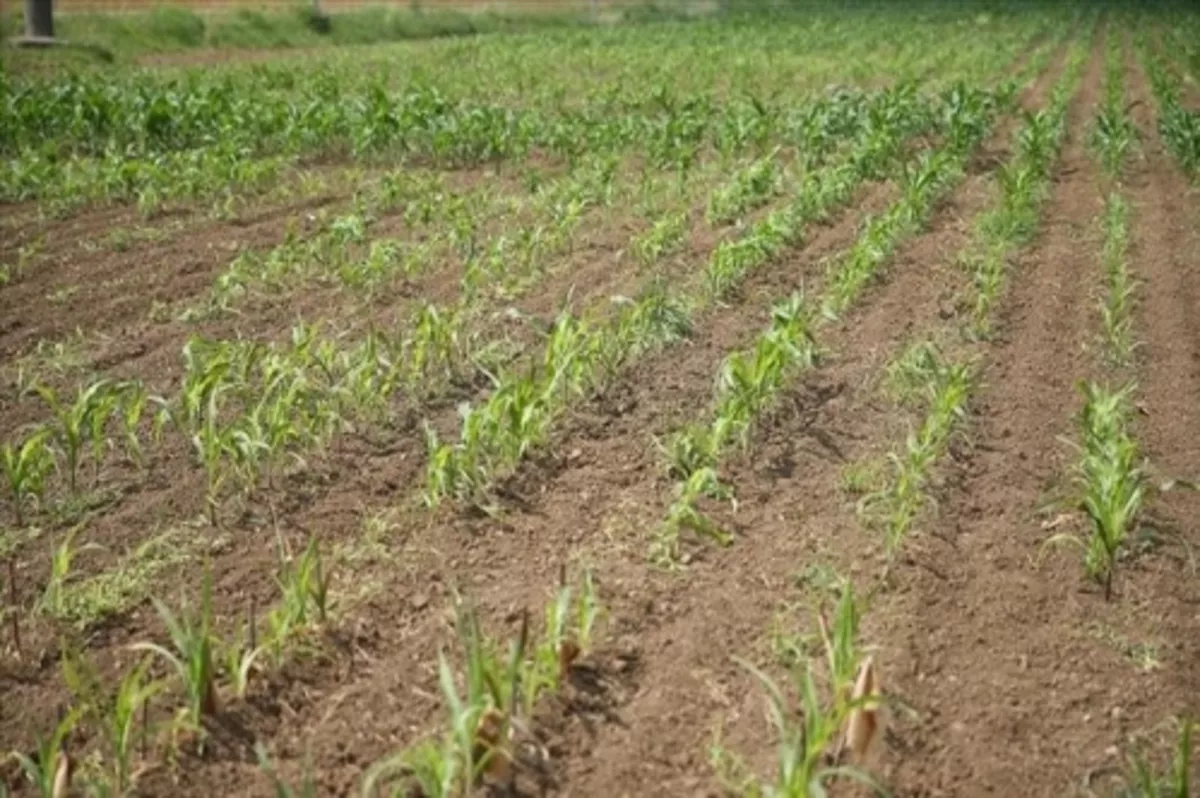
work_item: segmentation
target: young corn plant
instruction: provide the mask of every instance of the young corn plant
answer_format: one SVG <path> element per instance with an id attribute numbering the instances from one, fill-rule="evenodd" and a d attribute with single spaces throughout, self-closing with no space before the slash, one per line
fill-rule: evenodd
<path id="1" fill-rule="evenodd" d="M 39 798 L 66 798 L 71 786 L 72 772 L 75 766 L 67 747 L 68 738 L 80 719 L 79 709 L 73 709 L 62 716 L 51 734 L 39 739 L 35 756 L 15 751 L 10 755 L 17 763 L 21 772 Z"/>
<path id="2" fill-rule="evenodd" d="M 459 598 L 456 603 L 456 625 L 463 658 L 462 690 L 446 655 L 439 652 L 439 682 L 449 717 L 449 729 L 442 734 L 381 762 L 369 770 L 363 785 L 364 796 L 419 794 L 425 796 L 461 796 L 486 779 L 495 784 L 511 779 L 516 756 L 514 740 L 518 731 L 526 732 L 535 704 L 542 695 L 559 690 L 580 654 L 589 650 L 597 621 L 603 612 L 590 574 L 585 573 L 577 601 L 565 580 L 545 611 L 545 627 L 539 639 L 531 640 L 528 617 L 523 620 L 519 635 L 505 648 L 484 634 L 474 610 Z"/>
<path id="3" fill-rule="evenodd" d="M 53 453 L 48 444 L 52 432 L 45 428 L 38 428 L 18 445 L 6 441 L 0 449 L 0 471 L 12 503 L 17 526 L 25 527 L 25 505 L 32 500 L 40 500 L 44 494 L 46 476 L 55 466 Z"/>
<path id="4" fill-rule="evenodd" d="M 519 638 L 512 643 L 506 656 L 501 655 L 496 644 L 483 635 L 474 611 L 460 599 L 456 604 L 456 625 L 464 659 L 462 692 L 445 652 L 439 652 L 439 683 L 449 718 L 449 728 L 439 739 L 429 740 L 377 764 L 369 770 L 363 785 L 363 796 L 416 794 L 449 798 L 469 793 L 486 775 L 500 780 L 508 775 L 512 754 L 510 750 L 520 675 L 527 645 L 528 625 L 523 625 Z"/>
<path id="5" fill-rule="evenodd" d="M 118 397 L 118 412 L 126 455 L 136 467 L 145 468 L 145 456 L 139 431 L 144 414 L 151 398 L 144 384 L 139 381 L 131 381 L 114 387 Z"/>
<path id="6" fill-rule="evenodd" d="M 590 572 L 585 572 L 578 600 L 574 599 L 574 591 L 563 577 L 556 597 L 546 606 L 543 634 L 531 650 L 528 659 L 522 662 L 520 680 L 523 717 L 531 717 L 538 698 L 544 693 L 554 693 L 559 690 L 572 665 L 581 654 L 590 650 L 595 625 L 602 611 L 595 590 L 594 581 Z"/>
<path id="7" fill-rule="evenodd" d="M 101 731 L 109 757 L 105 762 L 109 769 L 103 785 L 113 796 L 125 796 L 132 790 L 139 774 L 134 768 L 135 734 L 138 720 L 146 703 L 164 687 L 163 682 L 149 679 L 148 673 L 152 660 L 148 657 L 143 659 L 127 672 L 115 689 L 110 691 L 101 681 L 88 664 L 79 657 L 68 655 L 63 660 L 64 677 L 82 714 Z"/>
<path id="8" fill-rule="evenodd" d="M 239 699 L 244 698 L 249 687 L 250 679 L 255 672 L 258 660 L 268 649 L 268 645 L 255 645 L 252 632 L 248 642 L 244 628 L 240 633 L 228 641 L 220 644 L 218 658 L 223 675 L 228 682 L 233 696 Z M 277 660 L 277 664 L 282 661 L 281 653 Z"/>
<path id="9" fill-rule="evenodd" d="M 183 686 L 187 701 L 182 717 L 188 728 L 197 731 L 203 730 L 203 719 L 215 716 L 219 708 L 216 684 L 215 652 L 219 644 L 212 626 L 211 576 L 206 568 L 199 607 L 194 609 L 186 604 L 178 616 L 157 599 L 151 599 L 168 632 L 170 647 L 150 642 L 134 643 L 134 650 L 147 652 L 164 660 L 174 671 Z"/>
<path id="10" fill-rule="evenodd" d="M 702 467 L 695 471 L 683 482 L 676 485 L 676 499 L 669 508 L 651 549 L 651 559 L 658 565 L 669 568 L 679 562 L 679 536 L 682 531 L 690 531 L 704 538 L 710 539 L 721 546 L 732 545 L 733 536 L 707 515 L 700 506 L 702 500 L 733 501 L 733 489 L 721 480 L 713 467 Z"/>
<path id="11" fill-rule="evenodd" d="M 428 389 L 431 381 L 435 384 L 462 373 L 463 366 L 470 361 L 471 339 L 465 328 L 462 308 L 439 309 L 436 305 L 426 303 L 418 312 L 412 334 L 405 342 L 406 380 L 413 387 Z"/>
<path id="12" fill-rule="evenodd" d="M 861 759 L 880 735 L 879 696 L 873 661 L 859 650 L 858 638 L 859 608 L 849 582 L 843 587 L 830 625 L 822 612 L 818 617 L 825 658 L 824 667 L 806 656 L 796 663 L 791 674 L 799 705 L 797 714 L 778 683 L 757 667 L 740 659 L 736 660 L 758 680 L 767 696 L 768 715 L 779 741 L 775 773 L 766 781 L 751 771 L 744 761 L 715 741 L 711 749 L 711 763 L 730 793 L 748 798 L 821 798 L 836 781 L 858 782 L 880 796 L 887 792 L 857 766 L 835 764 L 846 754 Z"/>
<path id="13" fill-rule="evenodd" d="M 1129 432 L 1131 384 L 1115 392 L 1090 381 L 1079 386 L 1086 402 L 1079 416 L 1080 459 L 1076 466 L 1077 481 L 1081 490 L 1079 505 L 1088 518 L 1090 533 L 1084 542 L 1068 535 L 1056 535 L 1049 542 L 1069 541 L 1082 544 L 1085 552 L 1084 561 L 1085 574 L 1103 586 L 1106 601 L 1111 599 L 1115 572 L 1122 548 L 1130 532 L 1136 528 L 1145 492 L 1145 476 L 1137 443 Z"/>
<path id="14" fill-rule="evenodd" d="M 62 451 L 66 467 L 69 491 L 73 495 L 77 494 L 78 472 L 86 445 L 91 443 L 97 464 L 105 442 L 103 427 L 115 408 L 116 398 L 110 380 L 102 379 L 79 389 L 74 402 L 68 403 L 60 398 L 52 388 L 42 385 L 36 389 L 51 411 L 53 419 L 48 428 Z"/>
<path id="15" fill-rule="evenodd" d="M 305 631 L 315 624 L 323 624 L 327 621 L 331 607 L 329 593 L 332 573 L 327 569 L 321 554 L 318 541 L 314 536 L 309 542 L 300 556 L 296 557 L 281 549 L 279 574 L 276 579 L 281 592 L 282 600 L 278 613 L 273 613 L 269 621 L 273 634 L 273 645 L 277 645 L 291 636 Z"/>
<path id="16" fill-rule="evenodd" d="M 1109 177 L 1115 179 L 1119 177 L 1125 162 L 1137 141 L 1137 128 L 1126 114 L 1124 108 L 1100 110 L 1095 118 L 1090 136 L 1090 143 L 1098 155 L 1102 168 Z"/>

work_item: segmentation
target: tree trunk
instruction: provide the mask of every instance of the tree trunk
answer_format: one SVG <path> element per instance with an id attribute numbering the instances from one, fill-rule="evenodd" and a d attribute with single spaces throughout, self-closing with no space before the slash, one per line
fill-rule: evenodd
<path id="1" fill-rule="evenodd" d="M 53 5 L 52 0 L 25 0 L 25 14 L 26 36 L 31 39 L 50 39 L 54 38 L 53 15 Z"/>

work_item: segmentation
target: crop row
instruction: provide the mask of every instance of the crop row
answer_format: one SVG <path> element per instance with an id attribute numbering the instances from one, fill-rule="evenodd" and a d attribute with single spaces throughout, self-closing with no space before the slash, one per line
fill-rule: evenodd
<path id="1" fill-rule="evenodd" d="M 1181 97 L 1182 82 L 1179 76 L 1162 57 L 1151 48 L 1143 39 L 1140 43 L 1143 59 L 1149 75 L 1152 91 L 1158 110 L 1158 131 L 1167 148 L 1190 178 L 1195 179 L 1200 172 L 1200 111 L 1192 111 L 1183 105 Z"/>
<path id="2" fill-rule="evenodd" d="M 970 271 L 975 292 L 974 312 L 967 331 L 979 337 L 991 330 L 990 315 L 1003 291 L 1010 261 L 1019 249 L 1031 239 L 1037 229 L 1064 138 L 1067 109 L 1079 81 L 1087 53 L 1078 46 L 1071 51 L 1064 72 L 1052 91 L 1047 109 L 1023 113 L 1023 125 L 1014 134 L 1012 157 L 995 171 L 996 201 L 975 220 L 975 232 L 957 259 Z M 859 503 L 860 511 L 883 527 L 886 547 L 893 552 L 904 542 L 928 500 L 927 491 L 933 468 L 946 451 L 955 430 L 965 421 L 967 406 L 977 385 L 977 365 L 969 354 L 953 359 L 931 342 L 921 341 L 908 348 L 889 368 L 890 381 L 899 399 L 916 399 L 924 415 L 918 425 L 907 434 L 903 447 L 888 454 L 890 472 L 885 487 L 864 497 Z"/>
<path id="3" fill-rule="evenodd" d="M 903 143 L 918 131 L 930 129 L 935 123 L 931 108 L 911 91 L 883 92 L 877 99 L 877 124 L 865 127 L 845 159 L 807 174 L 788 203 L 745 229 L 738 238 L 720 243 L 712 255 L 697 286 L 674 293 L 655 286 L 606 324 L 597 324 L 563 313 L 549 333 L 542 357 L 534 359 L 528 372 L 502 376 L 487 403 L 465 410 L 459 443 L 445 443 L 430 435 L 427 498 L 433 504 L 447 497 L 478 503 L 486 500 L 489 484 L 518 463 L 530 449 L 544 443 L 553 421 L 576 395 L 600 388 L 616 371 L 646 351 L 686 335 L 696 312 L 723 299 L 751 272 L 801 236 L 804 225 L 849 200 L 860 182 L 881 175 L 883 169 L 903 154 Z"/>
<path id="4" fill-rule="evenodd" d="M 179 73 L 134 72 L 121 76 L 81 73 L 47 79 L 0 73 L 0 198 L 75 203 L 106 199 L 137 200 L 148 209 L 173 199 L 215 195 L 235 186 L 265 186 L 299 156 L 344 154 L 357 158 L 407 157 L 455 165 L 498 159 L 518 159 L 533 151 L 571 159 L 587 154 L 647 150 L 656 164 L 686 166 L 703 147 L 727 154 L 778 144 L 803 148 L 814 121 L 807 102 L 792 99 L 796 83 L 779 70 L 778 57 L 794 59 L 804 80 L 854 67 L 852 74 L 809 84 L 812 88 L 886 73 L 897 80 L 977 82 L 993 75 L 1045 30 L 1047 19 L 997 18 L 995 39 L 956 48 L 947 43 L 972 36 L 948 19 L 937 25 L 930 19 L 895 52 L 882 53 L 872 44 L 875 28 L 827 14 L 814 16 L 785 36 L 760 20 L 729 28 L 698 25 L 626 31 L 616 38 L 598 31 L 511 37 L 501 46 L 491 42 L 431 44 L 401 61 L 390 51 L 313 65 L 294 63 Z M 777 61 L 770 71 L 744 60 L 730 64 L 730 29 L 738 39 L 755 42 L 753 62 L 773 51 Z M 571 72 L 562 70 L 563 57 L 604 78 L 568 90 Z M 670 52 L 690 57 L 665 65 L 653 42 L 673 44 Z M 723 84 L 758 83 L 727 95 Z M 664 68 L 687 79 L 663 83 Z"/>
<path id="5" fill-rule="evenodd" d="M 816 314 L 798 294 L 773 308 L 770 325 L 746 351 L 732 354 L 721 365 L 711 420 L 693 424 L 674 434 L 665 446 L 669 474 L 676 479 L 676 499 L 668 512 L 655 547 L 658 558 L 669 562 L 674 556 L 680 531 L 693 530 L 727 544 L 732 539 L 700 509 L 703 499 L 732 499 L 733 489 L 720 481 L 717 470 L 724 454 L 735 446 L 747 447 L 755 420 L 773 406 L 779 393 L 794 379 L 796 372 L 812 367 L 817 355 Z M 943 149 L 903 168 L 899 179 L 901 195 L 886 211 L 866 222 L 858 240 L 830 265 L 821 296 L 815 303 L 823 319 L 835 319 L 847 311 L 902 240 L 920 230 L 936 204 L 960 178 L 968 158 L 990 130 L 999 106 L 988 93 L 959 90 L 947 94 Z"/>

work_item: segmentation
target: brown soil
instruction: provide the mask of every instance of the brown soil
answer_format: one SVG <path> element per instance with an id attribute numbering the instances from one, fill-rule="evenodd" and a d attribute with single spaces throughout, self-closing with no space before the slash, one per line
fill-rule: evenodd
<path id="1" fill-rule="evenodd" d="M 522 607 L 538 606 L 564 563 L 583 562 L 595 567 L 614 621 L 597 665 L 612 676 L 602 705 L 581 718 L 570 713 L 555 726 L 555 791 L 567 794 L 671 794 L 712 780 L 699 758 L 712 721 L 723 707 L 708 702 L 704 676 L 713 668 L 727 676 L 737 671 L 727 657 L 746 636 L 759 637 L 774 599 L 749 576 L 758 568 L 795 562 L 755 537 L 747 537 L 730 553 L 694 551 L 685 579 L 645 568 L 645 554 L 669 489 L 652 442 L 707 405 L 713 373 L 725 353 L 745 345 L 760 329 L 770 302 L 818 276 L 823 259 L 850 244 L 860 219 L 857 213 L 817 231 L 796 260 L 785 260 L 754 275 L 734 307 L 720 308 L 699 321 L 695 341 L 638 365 L 596 405 L 581 408 L 550 448 L 564 457 L 530 464 L 505 489 L 509 498 L 503 518 L 492 522 L 452 516 L 427 528 L 418 519 L 407 525 L 403 575 L 390 574 L 387 602 L 370 604 L 370 650 L 336 687 L 312 687 L 273 740 L 272 753 L 285 772 L 297 777 L 299 764 L 311 755 L 323 789 L 336 794 L 352 794 L 363 766 L 436 726 L 439 715 L 432 651 L 447 642 L 444 610 L 451 585 L 467 590 L 486 617 L 503 620 L 510 630 Z M 964 234 L 957 201 L 940 211 L 932 227 L 947 230 L 927 249 L 903 254 L 899 263 L 910 267 Z M 254 768 L 223 762 L 190 776 L 199 790 L 227 778 L 244 785 Z M 892 192 L 877 187 L 856 204 L 858 211 L 880 210 Z M 982 204 L 981 181 L 974 179 L 962 190 L 972 208 Z M 919 290 L 894 297 L 892 313 L 902 313 Z M 929 286 L 933 275 L 911 267 L 903 271 Z"/>
<path id="2" fill-rule="evenodd" d="M 654 441 L 705 412 L 721 358 L 751 342 L 777 299 L 820 284 L 825 261 L 852 243 L 864 218 L 896 196 L 892 184 L 868 185 L 846 213 L 808 231 L 806 244 L 753 274 L 735 298 L 700 315 L 693 339 L 643 359 L 606 391 L 570 412 L 550 446 L 500 487 L 501 513 L 490 518 L 448 508 L 433 513 L 408 503 L 422 477 L 421 419 L 452 429 L 456 410 L 446 397 L 390 419 L 383 433 L 345 435 L 314 466 L 259 497 L 224 530 L 186 530 L 211 563 L 222 630 L 246 609 L 273 603 L 276 534 L 295 544 L 316 535 L 327 552 L 347 552 L 335 577 L 340 617 L 315 648 L 258 682 L 213 723 L 208 752 L 144 774 L 139 795 L 273 795 L 253 750 L 261 742 L 285 779 L 297 785 L 309 762 L 321 795 L 354 795 L 369 764 L 431 734 L 444 723 L 436 671 L 438 650 L 454 651 L 447 611 L 454 590 L 470 596 L 488 630 L 503 638 L 548 599 L 563 566 L 593 568 L 608 614 L 599 649 L 587 655 L 571 686 L 539 709 L 535 729 L 548 756 L 541 773 L 523 772 L 516 793 L 591 796 L 717 795 L 721 789 L 705 755 L 715 732 L 760 772 L 771 771 L 775 741 L 762 713 L 762 692 L 735 654 L 782 676 L 770 653 L 776 619 L 791 633 L 811 631 L 812 605 L 822 597 L 807 566 L 831 562 L 870 592 L 862 639 L 876 651 L 895 716 L 875 768 L 897 795 L 1065 795 L 1090 774 L 1099 785 L 1131 734 L 1158 730 L 1171 713 L 1199 710 L 1197 583 L 1179 539 L 1191 540 L 1200 500 L 1178 492 L 1153 499 L 1147 519 L 1165 543 L 1124 565 L 1112 603 L 1084 581 L 1075 549 L 1044 549 L 1043 501 L 1064 486 L 1073 452 L 1057 438 L 1071 435 L 1076 379 L 1105 374 L 1096 343 L 1102 181 L 1082 139 L 1100 92 L 1103 49 L 1098 38 L 1068 119 L 1070 134 L 1038 235 L 1013 270 L 993 341 L 981 345 L 983 374 L 967 429 L 935 481 L 938 512 L 925 519 L 883 581 L 880 534 L 862 523 L 841 483 L 844 467 L 878 457 L 901 440 L 913 418 L 879 390 L 883 364 L 911 340 L 932 335 L 954 342 L 969 285 L 954 259 L 972 235 L 972 219 L 993 200 L 990 172 L 1007 157 L 1015 121 L 1005 120 L 923 232 L 901 246 L 883 275 L 844 319 L 822 328 L 823 357 L 755 432 L 751 449 L 722 470 L 738 491 L 738 509 L 720 516 L 737 535 L 728 550 L 685 540 L 684 567 L 671 573 L 647 565 L 647 551 L 673 491 Z M 172 374 L 186 325 L 142 322 L 153 303 L 200 297 L 231 257 L 228 226 L 186 229 L 150 252 L 56 265 L 0 292 L 0 355 L 7 359 L 76 327 L 112 341 L 89 367 L 154 378 Z M 1133 207 L 1131 265 L 1139 287 L 1138 431 L 1156 476 L 1187 476 L 1200 460 L 1200 326 L 1187 270 L 1200 228 L 1200 205 L 1152 134 L 1123 188 Z M 80 555 L 81 573 L 112 564 L 124 548 L 201 511 L 202 492 L 183 448 L 158 454 L 148 476 L 115 474 L 126 494 L 87 529 L 108 550 Z M 572 295 L 578 306 L 601 306 L 611 294 L 633 294 L 646 278 L 624 246 L 639 224 L 617 210 L 585 229 L 580 245 L 515 305 L 545 317 Z M 0 653 L 0 749 L 30 745 L 63 700 L 54 641 L 63 630 L 44 623 L 29 629 L 22 662 Z M 251 319 L 212 322 L 206 333 L 272 335 L 301 313 L 336 308 L 357 324 L 394 317 L 407 297 L 451 295 L 458 276 L 447 268 L 363 309 L 317 289 L 255 306 Z M 87 648 L 107 676 L 129 667 L 128 643 L 154 636 L 160 627 L 148 605 L 88 631 Z M 29 607 L 45 575 L 46 536 L 20 553 L 18 598 Z M 267 246 L 281 237 L 291 209 L 236 230 L 237 245 Z M 695 224 L 689 248 L 664 268 L 679 280 L 716 245 L 715 234 Z M 1145 76 L 1138 67 L 1130 80 L 1139 128 L 1152 129 Z M 1040 108 L 1063 64 L 1064 49 L 1022 100 Z M 1157 645 L 1158 669 L 1143 673 L 1123 652 L 1138 643 Z M 196 594 L 198 556 L 159 589 Z M 54 315 L 40 298 L 75 280 L 84 286 Z M 390 523 L 375 549 L 364 543 L 364 523 L 379 514 Z M 24 405 L 5 403 L 0 433 L 23 421 Z"/>
<path id="3" fill-rule="evenodd" d="M 1096 229 L 1103 183 L 1083 147 L 1082 132 L 1099 96 L 1101 65 L 1095 50 L 1071 115 L 1072 141 L 1068 143 L 1039 242 L 1018 266 L 972 420 L 970 456 L 953 463 L 935 530 L 912 555 L 914 567 L 901 571 L 882 619 L 894 689 L 914 715 L 899 725 L 904 744 L 894 749 L 894 783 L 902 795 L 955 795 L 969 784 L 973 793 L 1061 795 L 1118 767 L 1130 735 L 1157 729 L 1174 713 L 1195 712 L 1196 585 L 1173 546 L 1127 565 L 1120 576 L 1119 596 L 1111 603 L 1082 579 L 1077 549 L 1046 549 L 1048 514 L 1040 511 L 1048 496 L 1063 492 L 1073 452 L 1056 441 L 1073 433 L 1072 414 L 1081 403 L 1073 381 L 1100 372 L 1095 352 L 1101 265 Z M 1187 235 L 1181 221 L 1186 201 L 1167 161 L 1156 147 L 1134 170 L 1129 192 L 1135 203 L 1133 271 L 1147 280 L 1138 329 L 1154 349 L 1140 369 L 1148 415 L 1143 434 L 1150 459 L 1177 460 L 1197 421 L 1195 409 L 1179 401 L 1181 380 L 1196 380 L 1195 339 L 1181 323 L 1187 294 L 1170 293 L 1183 277 L 1169 243 Z M 1160 667 L 1142 673 L 1121 648 L 1138 643 L 1158 646 Z M 1134 99 L 1148 100 L 1145 77 L 1135 71 Z M 1081 529 L 1079 518 L 1067 517 L 1066 531 Z"/>

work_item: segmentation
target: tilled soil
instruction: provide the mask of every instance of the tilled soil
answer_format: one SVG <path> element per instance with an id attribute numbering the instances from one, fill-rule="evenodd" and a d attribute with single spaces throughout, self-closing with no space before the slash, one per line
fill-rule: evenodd
<path id="1" fill-rule="evenodd" d="M 909 341 L 956 339 L 967 311 L 968 277 L 957 263 L 978 215 L 995 200 L 991 172 L 1008 158 L 1018 119 L 1003 119 L 955 190 L 844 318 L 821 328 L 822 357 L 756 429 L 749 449 L 722 469 L 739 496 L 736 511 L 718 513 L 736 537 L 729 549 L 685 540 L 682 566 L 670 572 L 647 563 L 651 543 L 673 491 L 655 442 L 705 413 L 722 358 L 752 342 L 779 298 L 819 288 L 825 264 L 854 241 L 865 215 L 880 211 L 897 196 L 892 183 L 868 184 L 845 212 L 807 231 L 804 244 L 756 271 L 732 299 L 699 315 L 692 338 L 640 360 L 605 392 L 572 410 L 551 443 L 502 484 L 495 517 L 444 507 L 434 513 L 407 502 L 422 477 L 424 449 L 416 414 L 393 420 L 386 443 L 353 436 L 335 445 L 316 469 L 256 502 L 222 534 L 195 528 L 212 571 L 218 614 L 231 617 L 274 600 L 275 535 L 348 553 L 334 583 L 343 612 L 336 628 L 224 709 L 210 730 L 208 750 L 143 774 L 138 795 L 274 795 L 256 760 L 258 743 L 293 785 L 311 770 L 320 795 L 354 795 L 369 765 L 443 726 L 437 652 L 454 647 L 448 608 L 455 592 L 469 596 L 490 632 L 504 640 L 548 600 L 562 570 L 592 569 L 607 611 L 600 641 L 559 696 L 546 700 L 533 721 L 542 752 L 518 777 L 515 793 L 586 796 L 717 795 L 722 788 L 707 755 L 715 738 L 761 773 L 771 772 L 776 741 L 763 712 L 763 691 L 737 657 L 784 679 L 772 650 L 811 628 L 822 565 L 832 564 L 870 596 L 861 642 L 876 653 L 891 708 L 891 728 L 870 766 L 897 795 L 1068 795 L 1081 784 L 1107 785 L 1133 735 L 1168 743 L 1170 716 L 1200 710 L 1200 588 L 1188 557 L 1200 500 L 1186 493 L 1153 494 L 1145 522 L 1161 542 L 1123 564 L 1112 602 L 1083 578 L 1076 549 L 1044 545 L 1054 533 L 1082 530 L 1082 520 L 1060 501 L 1070 482 L 1077 379 L 1110 377 L 1098 340 L 1104 181 L 1084 140 L 1102 90 L 1104 38 L 1099 32 L 1068 116 L 1068 136 L 1036 238 L 1016 259 L 990 342 L 969 344 L 984 353 L 969 419 L 932 486 L 936 504 L 890 564 L 879 532 L 858 516 L 844 474 L 898 446 L 914 419 L 881 391 L 884 367 Z M 1146 75 L 1131 55 L 1127 81 L 1143 145 L 1119 187 L 1132 205 L 1130 267 L 1139 282 L 1135 329 L 1141 344 L 1131 375 L 1137 379 L 1138 434 L 1155 478 L 1194 477 L 1200 455 L 1200 318 L 1190 274 L 1200 234 L 1200 203 L 1157 138 Z M 0 291 L 0 354 L 9 357 L 76 327 L 110 337 L 116 355 L 93 367 L 148 377 L 172 368 L 185 328 L 141 321 L 153 302 L 201 296 L 230 259 L 227 229 L 186 229 L 146 257 L 108 255 L 94 263 L 62 264 Z M 591 304 L 634 293 L 647 279 L 623 247 L 638 223 L 617 213 L 606 219 L 552 275 L 517 303 L 523 312 L 548 317 L 570 297 Z M 80 556 L 80 569 L 93 569 L 172 521 L 200 513 L 204 497 L 184 452 L 170 453 L 91 529 L 108 549 Z M 63 699 L 51 627 L 32 631 L 24 661 L 0 660 L 0 748 L 30 744 Z M 106 675 L 130 666 L 127 644 L 156 634 L 152 608 L 144 605 L 90 632 L 85 642 Z M 318 309 L 329 294 L 285 301 L 245 329 L 256 335 L 286 329 L 297 307 Z M 690 245 L 666 268 L 678 280 L 717 244 L 713 232 L 693 229 Z M 281 239 L 287 211 L 237 231 L 238 245 L 266 246 Z M 1043 108 L 1067 56 L 1065 47 L 1021 99 L 1027 108 Z M 37 298 L 76 280 L 89 287 L 66 299 L 65 314 L 39 315 Z M 19 599 L 31 604 L 47 565 L 23 554 Z M 419 410 L 437 428 L 452 428 L 457 408 L 449 400 Z M 450 295 L 458 275 L 438 274 L 410 291 Z M 171 579 L 194 595 L 202 577 L 197 563 Z M 143 294 L 103 289 L 105 278 L 148 286 Z M 1156 653 L 1153 668 L 1129 655 L 1136 645 Z M 364 530 L 374 517 L 381 537 L 366 546 Z M 0 433 L 28 420 L 11 416 Z"/>

